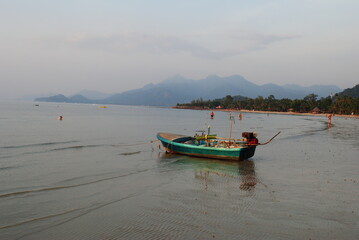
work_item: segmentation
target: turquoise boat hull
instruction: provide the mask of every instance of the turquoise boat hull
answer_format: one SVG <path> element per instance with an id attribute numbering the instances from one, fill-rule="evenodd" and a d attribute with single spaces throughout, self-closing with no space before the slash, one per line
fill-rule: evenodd
<path id="1" fill-rule="evenodd" d="M 169 133 L 158 133 L 157 137 L 161 142 L 163 146 L 168 152 L 173 153 L 192 156 L 207 158 L 212 158 L 217 159 L 238 161 L 247 159 L 253 157 L 255 152 L 256 146 L 249 146 L 243 145 L 243 147 L 230 148 L 224 147 L 212 147 L 194 144 L 188 142 L 193 142 L 194 138 L 190 136 L 181 135 Z"/>

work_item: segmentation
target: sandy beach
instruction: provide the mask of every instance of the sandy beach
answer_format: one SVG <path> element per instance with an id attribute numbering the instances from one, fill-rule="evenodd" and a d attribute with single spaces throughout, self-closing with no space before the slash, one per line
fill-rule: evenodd
<path id="1" fill-rule="evenodd" d="M 291 112 L 287 112 L 267 111 L 262 111 L 252 110 L 240 109 L 242 110 L 236 109 L 212 109 L 196 107 L 186 107 L 182 106 L 178 107 L 179 106 L 175 106 L 170 108 L 181 109 L 199 110 L 214 111 L 233 112 L 251 113 L 266 114 L 274 114 L 285 115 L 289 115 L 318 116 L 327 117 L 328 113 L 307 113 Z M 334 113 L 333 117 L 356 118 L 359 118 L 359 115 L 353 114 L 355 115 L 335 114 Z"/>
<path id="2" fill-rule="evenodd" d="M 266 111 L 262 111 L 244 110 L 230 110 L 228 111 L 245 112 L 249 112 L 263 114 L 272 114 L 289 115 L 301 115 L 316 116 L 320 116 L 325 117 L 329 114 L 325 113 L 307 113 L 289 112 L 284 112 Z M 335 117 L 356 118 L 359 118 L 359 115 L 351 115 L 337 114 L 332 115 Z"/>

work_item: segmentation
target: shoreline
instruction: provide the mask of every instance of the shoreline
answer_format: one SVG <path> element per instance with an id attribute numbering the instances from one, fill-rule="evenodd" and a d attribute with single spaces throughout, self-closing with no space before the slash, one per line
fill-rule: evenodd
<path id="1" fill-rule="evenodd" d="M 242 110 L 234 109 L 209 109 L 198 107 L 180 107 L 174 106 L 170 108 L 177 109 L 197 110 L 206 111 L 213 111 L 232 112 L 252 113 L 261 114 L 269 114 L 288 115 L 308 116 L 312 116 L 327 117 L 328 113 L 307 113 L 291 112 L 287 112 L 267 111 L 252 110 L 240 109 Z M 333 114 L 333 117 L 351 118 L 355 118 L 359 119 L 359 115 L 353 115 L 337 114 Z"/>

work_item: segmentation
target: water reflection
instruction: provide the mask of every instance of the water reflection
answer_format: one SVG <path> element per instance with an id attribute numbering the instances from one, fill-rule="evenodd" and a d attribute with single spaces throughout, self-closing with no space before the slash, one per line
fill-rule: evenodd
<path id="1" fill-rule="evenodd" d="M 165 153 L 159 153 L 159 158 L 160 164 L 165 164 L 170 167 L 175 168 L 181 167 L 179 170 L 188 169 L 194 169 L 194 178 L 203 181 L 206 191 L 210 185 L 216 184 L 216 182 L 231 181 L 238 181 L 238 188 L 245 191 L 253 191 L 258 181 L 255 172 L 255 163 L 250 160 L 241 161 L 237 162 L 223 161 L 210 159 L 190 157 L 186 156 L 176 155 Z"/>

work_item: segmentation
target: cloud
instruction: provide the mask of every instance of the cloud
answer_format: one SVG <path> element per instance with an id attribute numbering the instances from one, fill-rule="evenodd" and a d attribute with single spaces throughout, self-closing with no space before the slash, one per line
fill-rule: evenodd
<path id="1" fill-rule="evenodd" d="M 295 35 L 285 35 L 265 34 L 253 33 L 249 33 L 244 36 L 242 36 L 242 39 L 246 39 L 251 42 L 251 46 L 246 50 L 251 51 L 256 50 L 263 49 L 272 44 L 275 43 L 282 41 L 294 39 L 299 37 L 301 36 Z"/>
<path id="2" fill-rule="evenodd" d="M 196 38 L 183 38 L 175 36 L 147 34 L 143 33 L 128 33 L 108 35 L 101 35 L 93 36 L 82 33 L 76 34 L 66 39 L 66 43 L 78 47 L 118 53 L 144 53 L 161 55 L 166 54 L 172 55 L 182 53 L 188 53 L 195 57 L 207 59 L 220 59 L 241 54 L 252 51 L 263 49 L 273 43 L 294 38 L 295 36 L 266 35 L 262 34 L 245 32 L 246 33 L 224 35 L 220 34 L 216 35 L 202 35 Z M 213 43 L 208 45 L 207 40 Z"/>
<path id="3" fill-rule="evenodd" d="M 276 43 L 280 42 L 295 39 L 301 36 L 295 35 L 285 35 L 269 34 L 265 34 L 247 31 L 237 31 L 239 32 L 234 32 L 222 38 L 222 46 L 225 46 L 227 48 L 226 52 L 231 53 L 230 55 L 239 55 L 249 53 L 254 51 L 263 50 L 267 48 Z"/>
<path id="4" fill-rule="evenodd" d="M 87 48 L 105 51 L 128 53 L 138 53 L 136 52 L 154 54 L 169 54 L 188 53 L 196 57 L 215 59 L 220 57 L 222 53 L 215 52 L 194 42 L 181 38 L 175 36 L 155 35 L 140 33 L 127 33 L 125 34 L 95 36 L 91 36 L 83 34 L 77 34 L 65 40 L 67 43 L 82 48 Z"/>

